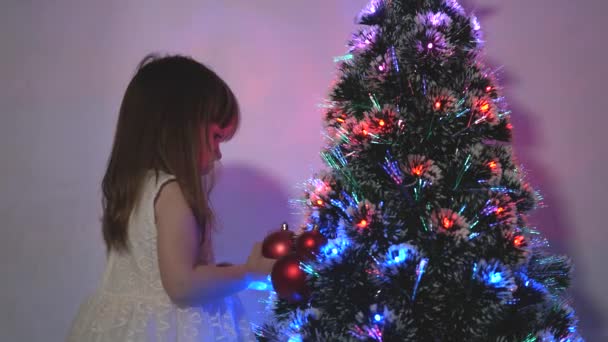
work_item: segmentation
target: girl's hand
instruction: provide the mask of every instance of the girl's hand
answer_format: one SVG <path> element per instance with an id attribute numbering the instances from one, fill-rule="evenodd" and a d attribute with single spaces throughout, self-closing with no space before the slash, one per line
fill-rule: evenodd
<path id="1" fill-rule="evenodd" d="M 262 254 L 262 242 L 257 242 L 254 246 L 250 254 L 246 263 L 246 268 L 251 281 L 264 281 L 268 276 L 271 272 L 273 267 L 276 260 L 272 259 L 265 258 Z"/>

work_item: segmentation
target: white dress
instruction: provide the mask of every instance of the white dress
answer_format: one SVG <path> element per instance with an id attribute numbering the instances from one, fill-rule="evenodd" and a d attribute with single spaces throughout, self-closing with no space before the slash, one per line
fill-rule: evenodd
<path id="1" fill-rule="evenodd" d="M 174 177 L 161 173 L 157 179 L 152 171 L 146 180 L 141 198 L 130 219 L 128 230 L 129 253 L 109 253 L 106 267 L 101 285 L 97 291 L 82 304 L 69 332 L 67 342 L 142 342 L 155 341 L 159 342 L 222 341 L 255 341 L 241 304 L 237 296 L 226 297 L 197 307 L 180 308 L 176 306 L 167 295 L 161 283 L 157 253 L 157 232 L 154 216 L 154 201 L 162 185 Z"/>

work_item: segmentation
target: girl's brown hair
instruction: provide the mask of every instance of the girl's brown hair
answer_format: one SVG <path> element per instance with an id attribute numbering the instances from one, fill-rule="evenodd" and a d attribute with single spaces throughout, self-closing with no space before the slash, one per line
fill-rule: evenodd
<path id="1" fill-rule="evenodd" d="M 219 124 L 223 128 L 234 122 L 238 125 L 240 113 L 237 100 L 228 85 L 213 71 L 191 58 L 177 55 L 164 57 L 148 55 L 141 61 L 133 78 L 128 85 L 121 104 L 114 141 L 106 172 L 102 180 L 103 204 L 102 228 L 107 250 L 127 251 L 128 221 L 137 202 L 146 176 L 151 171 L 162 171 L 175 177 L 198 223 L 202 244 L 214 218 L 208 202 L 208 196 L 212 185 L 204 180 L 199 159 L 202 153 L 206 153 L 211 147 L 200 145 L 202 141 L 207 142 L 207 127 L 212 123 Z"/>

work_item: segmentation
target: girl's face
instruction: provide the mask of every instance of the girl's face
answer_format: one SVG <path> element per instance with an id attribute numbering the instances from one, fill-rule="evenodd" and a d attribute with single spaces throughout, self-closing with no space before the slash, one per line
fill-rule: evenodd
<path id="1" fill-rule="evenodd" d="M 201 155 L 199 159 L 201 164 L 201 169 L 203 174 L 209 173 L 213 168 L 215 162 L 220 160 L 222 156 L 220 149 L 220 144 L 226 141 L 233 136 L 236 130 L 236 118 L 230 124 L 223 128 L 218 124 L 213 123 L 208 126 L 206 137 L 208 141 L 201 141 Z M 205 134 L 201 134 L 201 138 L 205 136 Z M 204 130 L 205 126 L 200 129 Z"/>

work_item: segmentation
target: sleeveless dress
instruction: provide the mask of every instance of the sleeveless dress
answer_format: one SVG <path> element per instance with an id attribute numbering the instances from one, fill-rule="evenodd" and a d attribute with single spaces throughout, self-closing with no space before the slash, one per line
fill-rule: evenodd
<path id="1" fill-rule="evenodd" d="M 136 206 L 130 218 L 128 232 L 129 252 L 123 253 L 110 252 L 101 285 L 96 292 L 81 305 L 67 337 L 68 342 L 153 342 L 248 341 L 255 341 L 254 337 L 240 301 L 236 295 L 220 299 L 193 307 L 178 307 L 171 301 L 163 287 L 161 281 L 157 253 L 157 231 L 154 217 L 154 201 L 162 186 L 175 177 L 167 174 L 150 172 L 144 184 L 139 202 Z M 212 262 L 212 253 L 205 261 Z"/>

